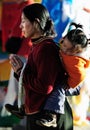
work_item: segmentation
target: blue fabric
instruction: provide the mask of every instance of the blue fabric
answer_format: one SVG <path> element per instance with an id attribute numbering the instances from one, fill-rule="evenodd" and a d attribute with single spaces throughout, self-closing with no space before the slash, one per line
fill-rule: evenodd
<path id="1" fill-rule="evenodd" d="M 63 9 L 66 4 L 66 6 L 69 5 L 71 7 L 72 3 L 73 0 L 62 0 L 64 1 L 56 0 L 42 0 L 42 3 L 48 10 L 52 19 L 53 19 L 55 25 L 55 29 L 58 35 L 57 36 L 55 39 L 56 42 L 60 42 L 59 41 L 62 36 L 62 32 L 63 33 L 66 27 L 71 20 L 70 15 L 69 17 L 66 13 L 65 15 L 64 9 Z M 70 13 L 71 9 L 70 7 L 69 10 Z M 63 19 L 63 16 L 65 16 L 65 19 Z"/>
<path id="2" fill-rule="evenodd" d="M 4 60 L 9 58 L 9 55 L 7 54 L 0 53 L 0 60 Z"/>
<path id="3" fill-rule="evenodd" d="M 68 90 L 64 90 L 63 88 L 64 87 L 60 85 L 60 86 L 55 87 L 55 89 L 51 94 L 47 100 L 44 108 L 46 110 L 52 111 L 57 113 L 64 114 L 64 107 L 65 97 L 68 96 L 72 96 L 79 95 L 80 94 L 80 90 L 81 86 L 79 86 L 76 88 L 72 89 L 72 88 Z"/>
<path id="4" fill-rule="evenodd" d="M 58 113 L 64 114 L 64 107 L 65 97 L 65 93 L 64 89 L 59 86 L 60 87 L 56 87 L 55 89 L 51 94 L 47 100 L 44 108 L 46 110 L 52 111 Z"/>

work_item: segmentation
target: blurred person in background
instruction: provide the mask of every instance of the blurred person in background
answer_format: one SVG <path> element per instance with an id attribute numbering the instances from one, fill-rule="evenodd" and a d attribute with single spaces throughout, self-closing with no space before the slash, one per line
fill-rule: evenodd
<path id="1" fill-rule="evenodd" d="M 1 20 L 2 36 L 2 50 L 3 52 L 7 51 L 6 49 L 6 45 L 8 40 L 13 37 L 16 38 L 20 38 L 22 37 L 22 33 L 19 27 L 21 19 L 20 20 L 21 14 L 21 12 L 23 8 L 24 7 L 29 4 L 33 3 L 35 1 L 31 0 L 3 0 L 2 5 L 2 16 Z M 18 48 L 19 45 L 20 47 L 19 43 L 16 47 Z M 15 50 L 14 46 L 14 42 L 13 45 L 13 47 Z"/>
<path id="2" fill-rule="evenodd" d="M 2 13 L 2 22 L 1 20 L 2 24 L 1 23 L 2 31 L 2 50 L 5 52 L 16 54 L 18 54 L 23 61 L 25 62 L 28 56 L 29 50 L 30 52 L 30 46 L 31 48 L 32 44 L 30 40 L 30 38 L 26 38 L 24 37 L 20 28 L 21 16 L 22 9 L 27 5 L 34 3 L 34 1 L 32 0 L 3 0 L 3 5 L 2 3 L 3 8 Z M 5 116 L 12 115 L 5 109 L 4 105 L 8 103 L 13 104 L 14 104 L 16 100 L 17 102 L 18 88 L 18 83 L 16 79 L 14 78 L 13 74 L 13 70 L 11 69 L 10 79 L 9 80 L 7 92 L 3 103 L 3 107 L 1 112 L 1 116 Z"/>

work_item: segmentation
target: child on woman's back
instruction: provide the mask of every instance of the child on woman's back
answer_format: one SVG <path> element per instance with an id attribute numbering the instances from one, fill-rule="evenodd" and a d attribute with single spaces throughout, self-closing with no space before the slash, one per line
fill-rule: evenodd
<path id="1" fill-rule="evenodd" d="M 67 74 L 67 81 L 66 81 L 58 86 L 56 86 L 54 91 L 50 95 L 46 102 L 46 104 L 44 108 L 44 112 L 43 117 L 42 117 L 35 122 L 39 125 L 50 127 L 56 127 L 57 125 L 57 117 L 58 113 L 63 114 L 64 114 L 64 106 L 65 96 L 76 95 L 78 96 L 81 85 L 80 85 L 85 79 L 87 71 L 87 67 L 88 69 L 90 66 L 90 52 L 89 41 L 84 33 L 82 29 L 82 25 L 74 23 L 73 22 L 70 26 L 74 25 L 76 28 L 68 32 L 65 37 L 61 39 L 60 44 L 60 57 L 62 61 L 64 67 L 65 67 Z"/>

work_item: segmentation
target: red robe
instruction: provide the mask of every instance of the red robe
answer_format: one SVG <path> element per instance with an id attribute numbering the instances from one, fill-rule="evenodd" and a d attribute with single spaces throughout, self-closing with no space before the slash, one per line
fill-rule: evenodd
<path id="1" fill-rule="evenodd" d="M 64 78 L 64 73 L 62 65 L 60 61 L 58 49 L 57 45 L 51 40 L 43 39 L 45 40 L 41 40 L 40 43 L 32 45 L 32 49 L 29 55 L 28 60 L 26 67 L 24 71 L 23 82 L 24 80 L 25 96 L 25 109 L 27 114 L 30 114 L 38 112 L 42 106 L 44 102 L 48 96 L 52 91 L 55 86 L 55 84 L 60 84 Z"/>

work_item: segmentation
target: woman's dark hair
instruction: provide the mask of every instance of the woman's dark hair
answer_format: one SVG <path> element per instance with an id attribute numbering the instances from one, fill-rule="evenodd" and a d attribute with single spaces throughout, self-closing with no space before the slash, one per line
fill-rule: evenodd
<path id="1" fill-rule="evenodd" d="M 54 29 L 53 22 L 50 18 L 49 12 L 48 11 L 42 4 L 38 3 L 34 3 L 34 4 L 29 5 L 24 8 L 23 11 L 24 14 L 27 19 L 28 17 L 28 20 L 32 23 L 35 21 L 37 21 L 40 27 L 43 32 L 44 35 L 49 36 L 55 37 L 56 36 L 56 32 L 54 32 Z M 38 18 L 39 20 L 40 21 L 37 20 Z"/>
<path id="2" fill-rule="evenodd" d="M 71 29 L 67 34 L 65 37 L 67 37 L 70 42 L 71 42 L 74 48 L 76 45 L 80 45 L 82 49 L 83 48 L 86 47 L 88 45 L 89 41 L 89 39 L 87 39 L 87 37 L 84 32 L 83 30 L 83 26 L 81 24 L 77 24 L 73 22 L 70 24 L 70 27 L 73 26 L 75 27 L 75 29 Z"/>

